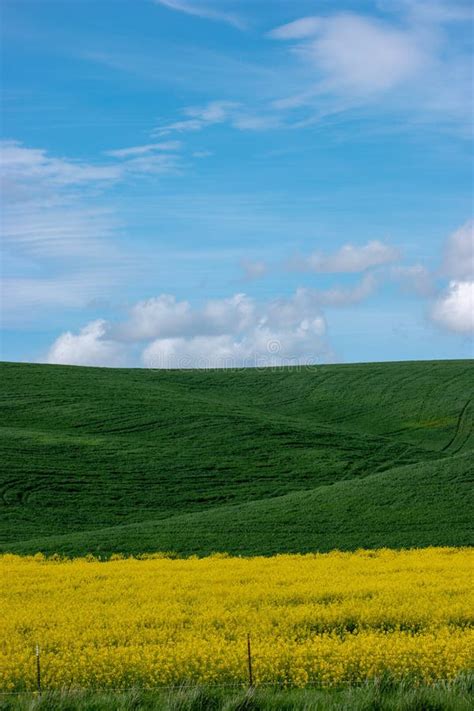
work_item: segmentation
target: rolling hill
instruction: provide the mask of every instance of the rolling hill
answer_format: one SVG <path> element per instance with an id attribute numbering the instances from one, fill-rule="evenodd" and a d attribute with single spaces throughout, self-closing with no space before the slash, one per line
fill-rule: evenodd
<path id="1" fill-rule="evenodd" d="M 183 554 L 218 552 L 254 554 L 387 546 L 470 545 L 474 541 L 468 515 L 472 514 L 472 452 L 474 445 L 471 396 L 474 382 L 472 361 L 433 361 L 259 369 L 162 371 L 94 368 L 2 363 L 1 507 L 0 551 L 107 555 L 113 552 L 132 554 L 162 550 Z"/>

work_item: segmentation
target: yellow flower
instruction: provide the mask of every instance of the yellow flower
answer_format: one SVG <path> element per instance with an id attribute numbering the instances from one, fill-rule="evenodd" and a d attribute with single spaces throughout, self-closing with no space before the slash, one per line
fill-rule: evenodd
<path id="1" fill-rule="evenodd" d="M 162 554 L 143 556 L 138 560 L 115 555 L 109 562 L 99 562 L 91 556 L 71 561 L 59 558 L 0 556 L 0 577 L 10 583 L 4 592 L 1 622 L 0 686 L 7 691 L 36 688 L 35 644 L 40 646 L 42 682 L 45 688 L 154 686 L 181 683 L 248 683 L 247 632 L 250 636 L 254 678 L 257 684 L 277 683 L 283 685 L 355 683 L 387 675 L 426 682 L 453 678 L 472 667 L 474 659 L 474 633 L 472 629 L 474 552 L 470 549 L 432 548 L 397 552 L 388 550 L 246 558 L 215 555 L 208 558 L 171 559 Z"/>

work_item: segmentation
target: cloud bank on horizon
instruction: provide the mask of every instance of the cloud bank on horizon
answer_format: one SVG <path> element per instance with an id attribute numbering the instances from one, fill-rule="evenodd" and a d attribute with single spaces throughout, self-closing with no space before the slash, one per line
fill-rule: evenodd
<path id="1" fill-rule="evenodd" d="M 162 367 L 224 367 L 473 356 L 474 252 L 472 213 L 472 8 L 470 2 L 433 0 L 313 3 L 302 0 L 276 2 L 269 13 L 267 2 L 162 0 L 117 3 L 112 17 L 107 2 L 77 3 L 66 14 L 61 3 L 26 0 L 21 5 L 6 2 L 3 27 L 5 54 L 4 137 L 1 143 L 2 181 L 2 358 L 82 365 Z"/>

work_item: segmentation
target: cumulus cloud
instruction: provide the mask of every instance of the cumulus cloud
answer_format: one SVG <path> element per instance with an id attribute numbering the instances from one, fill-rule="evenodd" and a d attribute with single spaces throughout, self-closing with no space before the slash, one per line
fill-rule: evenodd
<path id="1" fill-rule="evenodd" d="M 299 288 L 291 296 L 259 301 L 241 292 L 226 298 L 208 300 L 200 306 L 194 306 L 185 300 L 179 301 L 174 295 L 166 294 L 139 302 L 130 308 L 125 320 L 118 323 L 94 322 L 85 327 L 79 334 L 65 333 L 54 343 L 49 355 L 50 362 L 66 362 L 88 364 L 111 364 L 122 361 L 138 347 L 142 348 L 142 363 L 148 367 L 164 368 L 199 367 L 234 367 L 313 363 L 334 358 L 326 338 L 326 321 L 323 311 L 324 306 L 340 307 L 356 303 L 370 296 L 377 284 L 373 275 L 365 275 L 361 281 L 352 287 L 323 290 Z"/>
<path id="2" fill-rule="evenodd" d="M 53 364 L 62 364 L 117 367 L 124 364 L 124 350 L 120 344 L 107 338 L 107 323 L 103 320 L 97 320 L 88 324 L 76 335 L 70 332 L 63 333 L 52 345 L 47 356 L 47 362 Z"/>
<path id="3" fill-rule="evenodd" d="M 158 337 L 167 338 L 185 335 L 213 335 L 227 333 L 239 333 L 256 322 L 257 308 L 255 301 L 244 294 L 236 294 L 228 298 L 209 300 L 200 308 L 192 308 L 188 300 L 178 301 L 174 295 L 162 294 L 162 295 L 139 302 L 130 308 L 127 321 L 113 328 L 112 332 L 116 338 L 126 341 L 140 341 Z"/>
<path id="4" fill-rule="evenodd" d="M 467 335 L 474 331 L 474 226 L 472 221 L 468 221 L 450 235 L 447 240 L 439 274 L 450 279 L 449 285 L 438 291 L 430 306 L 429 313 L 431 320 L 437 325 L 454 333 Z"/>
<path id="5" fill-rule="evenodd" d="M 474 281 L 460 281 L 452 280 L 447 289 L 440 294 L 433 306 L 431 312 L 431 316 L 435 323 L 452 331 L 461 334 L 466 334 L 474 332 Z"/>
<path id="6" fill-rule="evenodd" d="M 251 327 L 255 321 L 258 311 L 258 307 L 254 300 L 244 294 L 240 293 L 227 298 L 211 300 L 207 302 L 203 308 L 200 316 L 197 320 L 201 332 L 219 333 L 231 331 L 235 333 L 239 333 Z"/>
<path id="7" fill-rule="evenodd" d="M 372 241 L 362 246 L 346 244 L 333 254 L 326 255 L 319 252 L 315 252 L 307 257 L 300 257 L 292 261 L 290 266 L 295 269 L 312 271 L 322 273 L 353 273 L 362 272 L 368 269 L 392 262 L 399 258 L 399 251 L 392 246 L 377 241 Z"/>
<path id="8" fill-rule="evenodd" d="M 187 332 L 193 323 L 193 311 L 188 301 L 177 301 L 175 296 L 167 294 L 162 295 L 139 302 L 130 308 L 128 318 L 124 323 L 117 326 L 112 331 L 116 338 L 126 341 L 139 341 L 152 339 L 159 334 L 163 337 L 170 337 L 180 335 L 183 331 Z"/>
<path id="9" fill-rule="evenodd" d="M 449 236 L 446 246 L 441 270 L 447 276 L 457 280 L 470 279 L 474 279 L 474 223 L 471 219 Z"/>
<path id="10" fill-rule="evenodd" d="M 168 339 L 157 339 L 144 349 L 143 362 L 147 367 L 162 368 L 186 368 L 259 367 L 316 363 L 322 356 L 326 356 L 330 351 L 322 339 L 325 328 L 324 319 L 320 316 L 312 321 L 301 321 L 298 327 L 283 331 L 272 330 L 260 324 L 238 338 L 229 334 L 215 336 Z"/>
<path id="11" fill-rule="evenodd" d="M 447 237 L 440 269 L 431 271 L 423 265 L 393 266 L 389 275 L 406 290 L 411 291 L 428 300 L 427 314 L 430 320 L 440 327 L 457 334 L 470 334 L 474 329 L 474 245 L 473 224 L 470 220 Z M 448 285 L 442 286 L 442 277 L 449 277 Z"/>

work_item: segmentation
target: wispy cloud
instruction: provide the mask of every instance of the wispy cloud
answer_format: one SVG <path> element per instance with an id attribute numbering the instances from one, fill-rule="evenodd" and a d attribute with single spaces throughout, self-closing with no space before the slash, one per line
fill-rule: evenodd
<path id="1" fill-rule="evenodd" d="M 88 262 L 100 257 L 112 259 L 117 250 L 113 246 L 112 239 L 120 223 L 112 209 L 88 207 L 77 201 L 58 201 L 49 205 L 38 201 L 24 202 L 4 209 L 2 216 L 2 229 L 4 245 L 18 252 L 26 253 L 35 258 L 80 258 Z"/>
<path id="2" fill-rule="evenodd" d="M 238 102 L 219 100 L 214 100 L 202 106 L 187 107 L 182 110 L 185 118 L 156 127 L 152 133 L 154 136 L 164 135 L 172 133 L 197 132 L 209 127 L 221 124 L 227 124 L 236 129 L 244 131 L 258 131 L 277 128 L 282 126 L 282 117 L 267 107 L 248 108 Z"/>
<path id="3" fill-rule="evenodd" d="M 246 281 L 253 281 L 262 277 L 268 272 L 268 267 L 267 263 L 263 260 L 251 260 L 245 259 L 241 261 L 241 267 Z"/>
<path id="4" fill-rule="evenodd" d="M 442 23 L 463 22 L 472 20 L 474 11 L 472 4 L 469 0 L 431 0 L 427 3 L 426 0 L 379 0 L 378 5 L 385 10 L 399 13 L 401 9 L 405 11 L 407 15 L 416 21 L 429 22 L 437 24 Z"/>
<path id="5" fill-rule="evenodd" d="M 319 252 L 315 252 L 305 257 L 297 257 L 290 261 L 289 266 L 296 270 L 324 273 L 355 273 L 360 272 L 395 261 L 400 258 L 399 251 L 393 246 L 375 240 L 363 245 L 345 244 L 333 254 L 326 254 Z"/>
<path id="6" fill-rule="evenodd" d="M 1 141 L 0 146 L 0 160 L 2 167 L 2 188 L 10 198 L 28 192 L 33 188 L 42 191 L 45 187 L 52 188 L 62 188 L 93 183 L 105 183 L 115 181 L 120 178 L 122 171 L 120 166 L 112 164 L 94 164 L 50 156 L 45 149 L 27 147 L 16 141 Z"/>
<path id="7" fill-rule="evenodd" d="M 393 279 L 408 293 L 414 293 L 420 296 L 425 297 L 433 296 L 436 292 L 435 280 L 434 276 L 426 266 L 419 264 L 413 265 L 392 267 L 390 274 Z"/>
<path id="8" fill-rule="evenodd" d="M 470 89 L 472 79 L 469 57 L 451 46 L 445 27 L 446 22 L 468 17 L 466 7 L 450 7 L 443 3 L 413 3 L 391 3 L 386 9 L 391 11 L 384 18 L 352 12 L 303 17 L 271 30 L 268 36 L 272 39 L 290 43 L 290 56 L 296 57 L 299 63 L 295 68 L 295 83 L 300 89 L 274 101 L 273 105 L 277 110 L 313 109 L 315 121 L 334 111 L 345 111 L 366 106 L 379 111 L 385 108 L 393 112 L 402 112 L 413 117 L 421 116 L 433 122 L 440 118 L 454 125 L 465 126 L 471 116 Z"/>
<path id="9" fill-rule="evenodd" d="M 16 141 L 1 141 L 0 146 L 0 162 L 2 166 L 2 192 L 9 199 L 31 199 L 34 194 L 43 194 L 45 190 L 52 191 L 63 191 L 69 188 L 95 186 L 106 186 L 123 179 L 130 173 L 147 173 L 151 171 L 162 172 L 175 169 L 178 162 L 177 152 L 181 146 L 177 140 L 161 144 L 161 148 L 157 148 L 160 144 L 153 144 L 120 150 L 112 157 L 124 159 L 119 161 L 103 162 L 87 162 L 52 156 L 45 149 L 27 147 Z"/>
<path id="10" fill-rule="evenodd" d="M 133 267 L 118 245 L 118 238 L 123 226 L 115 210 L 107 205 L 104 193 L 118 182 L 137 174 L 144 175 L 151 171 L 171 170 L 167 153 L 158 155 L 136 155 L 108 163 L 91 163 L 50 155 L 45 149 L 28 147 L 12 140 L 1 143 L 3 204 L 1 215 L 4 258 L 11 267 L 2 282 L 4 322 L 26 321 L 47 310 L 56 309 L 84 308 L 91 299 L 107 296 L 109 290 L 117 285 L 123 278 L 122 269 L 125 263 L 128 269 Z"/>
<path id="11" fill-rule="evenodd" d="M 122 280 L 111 266 L 103 265 L 99 267 L 84 268 L 79 271 L 65 269 L 60 273 L 49 276 L 19 277 L 6 277 L 1 280 L 2 308 L 2 319 L 3 325 L 27 325 L 38 323 L 38 313 L 43 317 L 66 310 L 82 311 L 94 300 L 106 299 L 113 288 L 117 287 Z"/>
<path id="12" fill-rule="evenodd" d="M 161 5 L 169 9 L 181 12 L 205 19 L 227 23 L 241 30 L 246 29 L 247 23 L 237 14 L 219 9 L 207 3 L 200 0 L 154 0 L 155 4 Z"/>
<path id="13" fill-rule="evenodd" d="M 168 141 L 125 148 L 106 151 L 104 154 L 115 158 L 126 158 L 139 156 L 156 152 L 168 151 L 175 152 L 179 151 L 182 146 L 180 141 L 175 140 L 173 141 Z"/>
<path id="14" fill-rule="evenodd" d="M 343 13 L 324 17 L 307 17 L 277 28 L 270 33 L 271 38 L 283 40 L 307 40 L 296 45 L 294 50 L 300 58 L 309 63 L 320 76 L 313 90 L 321 94 L 326 92 L 347 93 L 356 96 L 364 96 L 394 88 L 419 74 L 431 61 L 431 39 L 418 34 L 414 29 L 400 29 L 382 21 L 353 13 Z"/>

